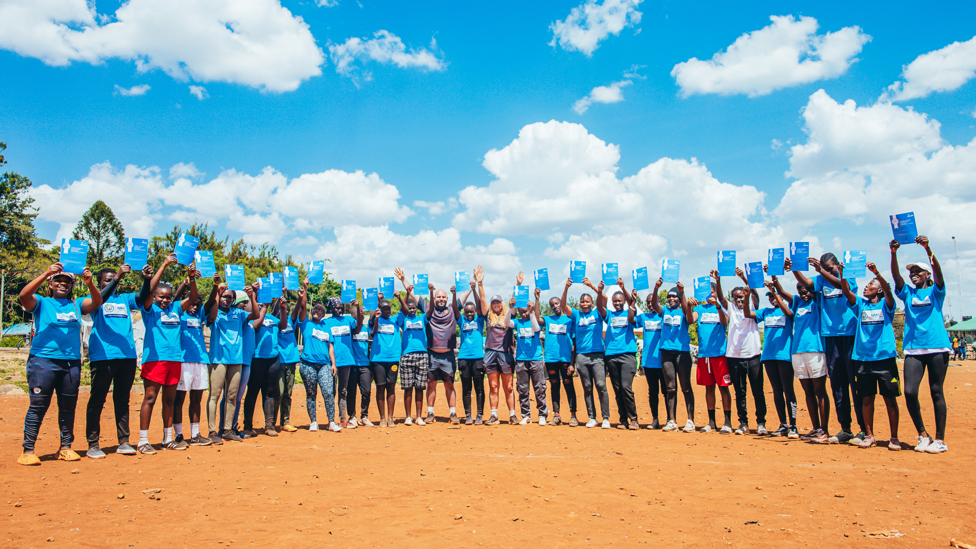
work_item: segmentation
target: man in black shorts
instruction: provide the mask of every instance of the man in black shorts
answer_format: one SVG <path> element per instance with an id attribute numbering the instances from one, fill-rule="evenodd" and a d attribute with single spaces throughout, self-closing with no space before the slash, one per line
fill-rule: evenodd
<path id="1" fill-rule="evenodd" d="M 430 363 L 427 381 L 427 423 L 435 423 L 434 406 L 436 399 L 436 389 L 438 380 L 443 381 L 450 410 L 450 423 L 455 426 L 460 424 L 456 411 L 456 394 L 454 388 L 454 380 L 457 367 L 455 349 L 457 340 L 456 329 L 460 314 L 457 306 L 456 287 L 451 287 L 452 296 L 449 308 L 447 293 L 443 290 L 436 290 L 433 284 L 429 284 L 429 295 L 433 306 L 428 307 L 426 313 L 430 332 L 429 339 Z"/>

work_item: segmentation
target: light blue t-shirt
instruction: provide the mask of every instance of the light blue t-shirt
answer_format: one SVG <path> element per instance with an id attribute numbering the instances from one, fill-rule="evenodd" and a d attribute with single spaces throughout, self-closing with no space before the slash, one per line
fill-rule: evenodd
<path id="1" fill-rule="evenodd" d="M 401 330 L 403 315 L 399 315 L 396 317 L 386 319 L 381 316 L 376 317 L 377 327 L 370 352 L 370 358 L 372 362 L 383 362 L 394 363 L 399 362 L 402 349 Z"/>
<path id="2" fill-rule="evenodd" d="M 663 323 L 660 348 L 662 350 L 679 351 L 690 351 L 690 337 L 686 318 L 683 310 L 680 306 L 674 309 L 664 306 L 662 318 Z"/>
<path id="3" fill-rule="evenodd" d="M 616 311 L 609 309 L 607 311 L 607 326 L 605 336 L 605 355 L 611 356 L 630 353 L 631 354 L 636 354 L 637 348 L 634 332 L 636 324 L 629 322 L 629 310 Z"/>
<path id="4" fill-rule="evenodd" d="M 352 346 L 354 365 L 359 366 L 369 366 L 369 361 L 368 357 L 369 349 L 369 332 L 364 326 L 359 332 L 353 335 L 353 342 Z"/>
<path id="5" fill-rule="evenodd" d="M 545 323 L 544 359 L 546 363 L 563 362 L 569 363 L 572 359 L 573 339 L 575 334 L 573 318 L 563 314 L 558 316 L 552 315 L 544 317 Z"/>
<path id="6" fill-rule="evenodd" d="M 232 307 L 227 312 L 218 309 L 215 320 L 211 323 L 210 356 L 212 364 L 244 364 L 244 327 L 247 322 L 248 312 Z"/>
<path id="7" fill-rule="evenodd" d="M 143 350 L 143 364 L 150 362 L 165 361 L 182 362 L 181 328 L 182 324 L 181 314 L 182 308 L 179 301 L 174 301 L 165 310 L 154 303 L 149 310 L 143 310 L 141 314 L 145 330 L 145 334 Z"/>
<path id="8" fill-rule="evenodd" d="M 946 295 L 946 290 L 944 286 L 940 289 L 934 284 L 928 288 L 918 289 L 905 283 L 900 291 L 896 295 L 905 303 L 905 328 L 903 344 L 903 350 L 924 349 L 945 349 L 951 347 L 950 339 L 944 324 L 943 305 Z"/>
<path id="9" fill-rule="evenodd" d="M 398 313 L 397 321 L 402 328 L 402 348 L 402 354 L 406 354 L 416 352 L 427 352 L 427 317 L 422 313 L 418 309 L 413 317 L 406 317 L 403 312 Z"/>
<path id="10" fill-rule="evenodd" d="M 577 353 L 603 353 L 605 349 L 603 333 L 605 318 L 601 316 L 598 309 L 594 308 L 587 313 L 577 310 L 573 310 L 573 320 L 577 349 Z"/>
<path id="11" fill-rule="evenodd" d="M 793 329 L 793 322 L 782 311 L 779 307 L 766 307 L 756 311 L 756 323 L 764 323 L 763 348 L 760 360 L 775 360 L 790 361 Z"/>
<path id="12" fill-rule="evenodd" d="M 853 360 L 866 361 L 877 361 L 897 357 L 896 343 L 892 323 L 894 315 L 894 310 L 888 307 L 883 298 L 877 303 L 872 303 L 865 298 L 859 297 L 856 302 L 856 310 L 858 317 L 856 340 L 852 354 Z"/>
<path id="13" fill-rule="evenodd" d="M 206 320 L 206 316 L 201 306 L 195 315 L 183 310 L 181 314 L 181 338 L 182 362 L 187 363 L 201 363 L 205 364 L 209 363 L 203 330 L 203 326 Z"/>
<path id="14" fill-rule="evenodd" d="M 270 359 L 279 357 L 279 325 L 280 319 L 274 315 L 266 314 L 262 324 L 255 334 L 256 338 L 254 356 L 255 358 Z"/>
<path id="15" fill-rule="evenodd" d="M 643 346 L 641 360 L 641 366 L 645 368 L 661 368 L 660 348 L 662 336 L 663 321 L 662 316 L 653 311 L 649 313 L 642 313 L 636 318 L 637 326 L 643 330 Z"/>
<path id="16" fill-rule="evenodd" d="M 304 321 L 299 320 L 296 326 L 302 334 L 303 348 L 301 354 L 301 361 L 308 363 L 330 365 L 331 361 L 329 355 L 330 331 L 327 323 L 327 319 L 323 319 L 317 323 L 313 321 L 310 315 Z"/>
<path id="17" fill-rule="evenodd" d="M 813 280 L 814 284 L 814 293 L 818 295 L 821 301 L 821 336 L 826 337 L 855 335 L 857 322 L 855 307 L 850 305 L 842 289 L 836 288 L 820 275 L 816 275 Z M 850 290 L 856 295 L 859 290 L 855 279 L 848 279 Z"/>
<path id="18" fill-rule="evenodd" d="M 290 314 L 287 319 L 287 326 L 284 330 L 279 330 L 278 338 L 279 354 L 279 362 L 283 364 L 293 364 L 298 362 L 300 358 L 294 324 Z"/>
<path id="19" fill-rule="evenodd" d="M 725 356 L 727 343 L 726 326 L 721 323 L 718 309 L 715 305 L 703 304 L 696 307 L 692 310 L 698 313 L 697 327 L 698 331 L 698 356 L 704 358 Z"/>
<path id="20" fill-rule="evenodd" d="M 100 308 L 90 315 L 93 323 L 89 341 L 89 360 L 94 361 L 121 359 L 133 359 L 137 357 L 133 336 L 132 321 L 129 311 L 141 308 L 136 302 L 136 293 L 128 294 L 114 294 L 105 301 Z"/>
<path id="21" fill-rule="evenodd" d="M 344 315 L 340 317 L 331 317 L 325 321 L 329 329 L 332 343 L 334 348 L 335 364 L 338 367 L 344 367 L 356 365 L 353 354 L 353 345 L 352 332 L 355 328 L 357 323 L 356 319 L 349 315 Z"/>
<path id="22" fill-rule="evenodd" d="M 475 360 L 484 358 L 484 330 L 486 320 L 484 316 L 476 314 L 473 320 L 469 321 L 463 315 L 458 320 L 458 324 L 461 334 L 458 355 L 458 359 Z"/>
<path id="23" fill-rule="evenodd" d="M 243 366 L 248 367 L 251 365 L 254 355 L 256 343 L 255 331 L 250 321 L 245 323 L 243 330 Z"/>
<path id="24" fill-rule="evenodd" d="M 543 348 L 540 337 L 541 329 L 533 329 L 531 320 L 513 319 L 515 326 L 515 334 L 517 342 L 516 349 L 516 360 L 521 361 L 543 361 Z"/>
<path id="25" fill-rule="evenodd" d="M 36 306 L 32 312 L 34 316 L 35 334 L 31 343 L 31 355 L 52 359 L 73 360 L 81 360 L 80 318 L 82 304 L 85 298 L 79 298 L 73 301 L 69 299 L 59 299 L 41 296 L 35 294 Z"/>
<path id="26" fill-rule="evenodd" d="M 820 299 L 815 296 L 808 302 L 804 301 L 799 295 L 794 295 L 791 308 L 794 314 L 793 323 L 793 335 L 791 345 L 791 356 L 800 353 L 824 352 L 823 340 L 821 336 L 821 314 Z"/>

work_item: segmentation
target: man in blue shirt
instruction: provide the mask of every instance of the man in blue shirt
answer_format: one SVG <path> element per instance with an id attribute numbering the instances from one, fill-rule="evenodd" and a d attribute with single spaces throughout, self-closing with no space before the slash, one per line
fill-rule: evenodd
<path id="1" fill-rule="evenodd" d="M 480 264 L 475 271 L 475 278 L 469 282 L 470 290 L 459 298 L 463 311 L 459 324 L 460 330 L 460 345 L 458 351 L 458 363 L 462 384 L 462 400 L 466 416 L 465 425 L 482 425 L 485 400 L 484 380 L 485 376 L 484 359 L 484 333 L 488 307 L 480 298 L 480 294 L 476 289 L 476 280 L 482 270 Z M 472 388 L 476 394 L 476 409 L 472 411 L 471 400 Z M 467 302 L 469 292 L 473 297 L 474 303 Z"/>
<path id="2" fill-rule="evenodd" d="M 578 419 L 576 418 L 577 404 L 573 377 L 575 370 L 573 363 L 574 347 L 574 325 L 570 316 L 562 314 L 560 298 L 554 297 L 548 301 L 553 314 L 545 317 L 541 321 L 545 332 L 544 339 L 544 359 L 548 374 L 553 412 L 552 425 L 559 425 L 563 422 L 560 417 L 560 383 L 564 387 L 571 415 L 569 426 L 578 426 Z"/>

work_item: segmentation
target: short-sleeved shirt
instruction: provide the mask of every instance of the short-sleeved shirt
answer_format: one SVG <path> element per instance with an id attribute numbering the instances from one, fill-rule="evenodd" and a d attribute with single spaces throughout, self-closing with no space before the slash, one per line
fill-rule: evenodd
<path id="1" fill-rule="evenodd" d="M 574 331 L 574 323 L 572 317 L 563 314 L 558 316 L 552 315 L 544 317 L 545 323 L 545 340 L 544 344 L 545 348 L 544 355 L 545 362 L 570 362 L 572 359 L 572 355 Z"/>
<path id="2" fill-rule="evenodd" d="M 182 354 L 182 362 L 187 363 L 209 363 L 203 329 L 206 319 L 206 315 L 201 306 L 195 315 L 185 311 L 181 312 L 181 335 L 180 339 Z"/>
<path id="3" fill-rule="evenodd" d="M 401 328 L 403 319 L 403 315 L 397 315 L 399 316 L 387 319 L 380 316 L 376 317 L 375 321 L 377 325 L 370 351 L 370 360 L 373 362 L 399 362 L 402 350 L 401 333 Z"/>
<path id="4" fill-rule="evenodd" d="M 244 364 L 244 327 L 247 323 L 248 312 L 232 307 L 227 312 L 218 309 L 215 320 L 211 323 L 210 358 L 212 364 Z"/>
<path id="5" fill-rule="evenodd" d="M 645 368 L 661 368 L 660 348 L 662 336 L 663 322 L 662 316 L 652 311 L 653 312 L 640 314 L 636 319 L 637 327 L 643 331 L 643 346 L 641 360 L 641 366 Z"/>
<path id="6" fill-rule="evenodd" d="M 815 292 L 821 301 L 821 336 L 827 337 L 855 335 L 857 322 L 855 307 L 850 305 L 841 288 L 836 288 L 820 275 L 816 275 L 813 279 Z M 855 279 L 848 279 L 849 288 L 854 294 L 858 294 L 858 287 Z"/>
<path id="7" fill-rule="evenodd" d="M 726 328 L 721 322 L 718 309 L 715 305 L 703 304 L 696 307 L 692 310 L 698 313 L 697 323 L 699 348 L 698 346 L 698 357 L 716 357 L 725 356 L 727 343 Z"/>
<path id="8" fill-rule="evenodd" d="M 357 333 L 352 336 L 353 341 L 352 344 L 354 366 L 369 366 L 369 361 L 368 357 L 369 349 L 369 332 L 364 327 Z"/>
<path id="9" fill-rule="evenodd" d="M 353 345 L 352 332 L 355 328 L 357 323 L 356 319 L 349 315 L 344 315 L 340 317 L 332 317 L 326 320 L 326 324 L 329 328 L 332 343 L 334 348 L 335 364 L 338 367 L 343 367 L 356 365 L 353 354 Z"/>
<path id="10" fill-rule="evenodd" d="M 540 338 L 541 329 L 533 328 L 531 320 L 514 319 L 515 328 L 515 332 L 517 340 L 516 353 L 516 360 L 523 361 L 543 361 L 543 347 Z"/>
<path id="11" fill-rule="evenodd" d="M 280 329 L 278 335 L 279 357 L 279 362 L 285 364 L 293 364 L 298 362 L 300 358 L 294 324 L 290 314 L 287 319 L 287 325 L 285 329 Z"/>
<path id="12" fill-rule="evenodd" d="M 331 361 L 329 356 L 330 328 L 327 324 L 327 319 L 323 319 L 318 322 L 313 321 L 310 315 L 304 320 L 299 320 L 296 326 L 302 333 L 303 347 L 301 354 L 301 361 L 314 364 L 321 364 L 330 365 Z"/>
<path id="13" fill-rule="evenodd" d="M 426 331 L 427 319 L 425 315 L 418 310 L 413 317 L 406 317 L 403 312 L 398 314 L 397 321 L 402 328 L 402 354 L 417 352 L 427 352 L 428 343 Z"/>
<path id="14" fill-rule="evenodd" d="M 605 320 L 600 314 L 597 308 L 593 308 L 587 313 L 577 310 L 573 310 L 573 322 L 578 353 L 603 353 L 605 350 L 603 335 Z"/>
<path id="15" fill-rule="evenodd" d="M 250 366 L 253 360 L 256 344 L 255 332 L 250 321 L 245 323 L 243 331 L 243 366 Z"/>
<path id="16" fill-rule="evenodd" d="M 761 360 L 775 360 L 790 361 L 792 340 L 793 324 L 792 320 L 785 315 L 779 307 L 766 307 L 756 311 L 756 322 L 764 323 L 764 333 Z"/>
<path id="17" fill-rule="evenodd" d="M 823 340 L 821 336 L 822 323 L 820 318 L 821 314 L 820 299 L 815 296 L 808 302 L 804 301 L 799 295 L 794 295 L 791 305 L 791 309 L 794 313 L 793 324 L 793 335 L 791 343 L 791 355 L 801 353 L 824 352 Z"/>
<path id="18" fill-rule="evenodd" d="M 182 308 L 179 301 L 175 301 L 164 309 L 153 303 L 149 310 L 143 310 L 141 314 L 145 330 L 145 334 L 143 350 L 143 363 L 161 361 L 167 361 L 182 362 L 181 330 L 182 322 L 181 316 Z"/>
<path id="19" fill-rule="evenodd" d="M 690 351 L 690 336 L 688 330 L 687 320 L 683 310 L 680 306 L 674 309 L 665 306 L 663 310 L 661 342 L 660 347 L 661 350 L 679 351 Z"/>
<path id="20" fill-rule="evenodd" d="M 605 354 L 611 356 L 630 353 L 635 354 L 637 350 L 636 339 L 634 333 L 636 324 L 629 321 L 629 310 L 616 311 L 608 309 L 606 322 L 607 326 L 605 336 Z"/>
<path id="21" fill-rule="evenodd" d="M 728 305 L 728 324 L 726 356 L 734 358 L 749 358 L 762 354 L 762 342 L 756 320 L 745 317 L 744 312 L 730 299 Z M 746 295 L 746 299 L 752 299 L 751 291 Z"/>
<path id="22" fill-rule="evenodd" d="M 35 334 L 31 343 L 31 355 L 52 359 L 73 360 L 81 360 L 81 341 L 80 337 L 81 325 L 80 317 L 82 304 L 85 298 L 79 298 L 75 300 L 51 298 L 35 294 L 36 306 L 32 312 L 34 316 Z"/>
<path id="23" fill-rule="evenodd" d="M 101 307 L 90 315 L 93 323 L 92 329 L 89 340 L 89 360 L 94 361 L 121 359 L 133 359 L 137 357 L 133 336 L 132 321 L 129 311 L 141 308 L 136 302 L 136 294 L 114 294 L 104 301 Z"/>
<path id="24" fill-rule="evenodd" d="M 857 333 L 852 358 L 861 361 L 877 361 L 897 357 L 896 343 L 892 323 L 894 315 L 894 309 L 888 307 L 885 300 L 881 299 L 876 303 L 872 303 L 865 298 L 859 297 L 856 301 L 856 309 L 858 316 Z"/>
<path id="25" fill-rule="evenodd" d="M 280 329 L 279 326 L 280 319 L 274 315 L 268 314 L 267 313 L 260 327 L 256 332 L 256 337 L 254 357 L 264 359 L 279 358 L 279 346 L 278 342 Z"/>
<path id="26" fill-rule="evenodd" d="M 905 328 L 903 344 L 903 348 L 908 355 L 910 350 L 921 349 L 944 349 L 950 347 L 948 333 L 944 325 L 943 306 L 946 295 L 946 290 L 944 286 L 940 289 L 934 284 L 926 288 L 919 289 L 904 283 L 897 295 L 905 304 Z"/>
<path id="27" fill-rule="evenodd" d="M 461 333 L 458 357 L 460 359 L 474 360 L 484 358 L 484 339 L 485 317 L 481 315 L 476 314 L 473 320 L 467 320 L 463 315 L 458 321 Z"/>

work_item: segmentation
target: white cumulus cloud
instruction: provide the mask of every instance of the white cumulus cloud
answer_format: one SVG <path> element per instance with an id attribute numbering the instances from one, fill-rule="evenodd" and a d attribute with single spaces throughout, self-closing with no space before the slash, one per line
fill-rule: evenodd
<path id="1" fill-rule="evenodd" d="M 124 88 L 117 85 L 114 86 L 115 94 L 123 96 L 140 96 L 144 95 L 151 89 L 150 85 L 146 84 L 136 85 L 129 88 Z"/>
<path id="2" fill-rule="evenodd" d="M 578 51 L 589 57 L 610 34 L 617 35 L 626 27 L 639 25 L 642 14 L 637 9 L 642 0 L 586 0 L 585 2 L 573 8 L 565 20 L 558 20 L 550 25 L 550 29 L 553 33 L 553 38 L 549 45 L 554 47 L 558 45 L 568 51 Z"/>
<path id="3" fill-rule="evenodd" d="M 401 38 L 385 30 L 375 31 L 373 38 L 351 37 L 341 44 L 329 44 L 329 49 L 332 61 L 336 64 L 337 73 L 357 79 L 362 66 L 371 61 L 385 64 L 390 64 L 402 69 L 413 68 L 434 71 L 443 71 L 447 64 L 439 57 L 435 39 L 431 39 L 430 48 L 407 49 Z M 370 73 L 365 73 L 365 79 L 370 80 Z"/>
<path id="4" fill-rule="evenodd" d="M 765 95 L 779 89 L 843 75 L 871 37 L 863 33 L 858 26 L 847 27 L 818 36 L 818 21 L 811 17 L 771 16 L 771 25 L 741 36 L 723 52 L 718 52 L 709 60 L 690 59 L 675 66 L 671 73 L 684 96 L 696 94 L 746 94 L 752 97 Z"/>
<path id="5" fill-rule="evenodd" d="M 201 101 L 209 97 L 207 90 L 202 86 L 190 85 L 189 88 L 189 92 Z"/>
<path id="6" fill-rule="evenodd" d="M 955 90 L 976 76 L 976 37 L 964 42 L 955 42 L 945 47 L 919 56 L 908 65 L 903 67 L 902 80 L 892 84 L 882 96 L 882 100 L 903 101 L 927 96 L 932 93 Z"/>
<path id="7" fill-rule="evenodd" d="M 586 112 L 593 103 L 611 104 L 620 102 L 624 100 L 621 89 L 632 84 L 631 80 L 623 80 L 611 84 L 607 86 L 598 86 L 592 89 L 588 95 L 576 101 L 573 107 L 574 111 L 581 115 Z"/>

